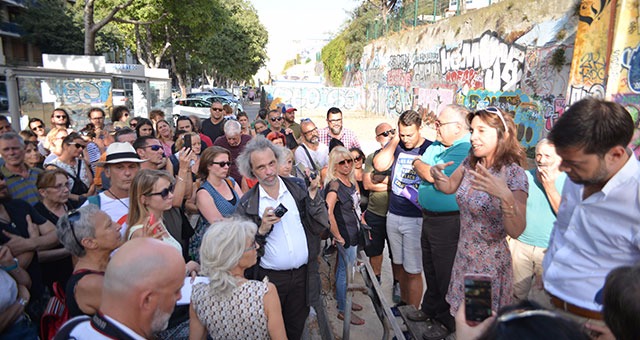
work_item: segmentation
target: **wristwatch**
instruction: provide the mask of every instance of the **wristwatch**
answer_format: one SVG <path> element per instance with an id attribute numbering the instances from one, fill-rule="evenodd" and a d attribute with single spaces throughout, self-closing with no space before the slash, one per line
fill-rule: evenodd
<path id="1" fill-rule="evenodd" d="M 15 264 L 8 266 L 0 266 L 0 270 L 1 269 L 8 272 L 14 270 L 18 268 L 18 259 L 16 258 L 13 259 L 14 263 Z"/>

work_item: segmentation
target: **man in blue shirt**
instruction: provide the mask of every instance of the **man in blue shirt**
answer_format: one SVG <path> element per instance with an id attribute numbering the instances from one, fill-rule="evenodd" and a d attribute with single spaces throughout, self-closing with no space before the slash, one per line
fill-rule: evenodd
<path id="1" fill-rule="evenodd" d="M 549 241 L 561 199 L 560 193 L 567 177 L 565 173 L 560 171 L 559 167 L 562 160 L 557 154 L 554 145 L 547 139 L 542 139 L 537 143 L 535 154 L 536 167 L 526 172 L 529 184 L 529 195 L 527 200 L 526 219 L 526 227 L 523 233 L 516 239 L 510 240 L 510 248 L 512 257 L 514 274 L 514 295 L 517 300 L 526 300 L 531 289 L 536 293 L 542 293 L 542 263 Z M 532 283 L 539 280 L 539 284 L 533 287 Z"/>
<path id="2" fill-rule="evenodd" d="M 440 339 L 455 331 L 455 321 L 450 312 L 450 307 L 445 299 L 449 285 L 453 263 L 456 255 L 460 226 L 460 216 L 455 194 L 444 194 L 435 188 L 430 171 L 431 166 L 453 161 L 453 165 L 444 169 L 449 177 L 468 155 L 470 147 L 470 129 L 467 118 L 469 110 L 464 107 L 456 105 L 448 105 L 440 113 L 435 123 L 437 134 L 437 140 L 426 151 L 421 157 L 416 157 L 413 164 L 422 181 L 419 187 L 419 202 L 422 207 L 423 221 L 421 238 L 422 260 L 427 286 L 420 310 L 408 316 L 411 320 L 420 321 L 430 319 L 434 326 L 430 328 L 433 334 L 425 334 L 426 338 Z"/>

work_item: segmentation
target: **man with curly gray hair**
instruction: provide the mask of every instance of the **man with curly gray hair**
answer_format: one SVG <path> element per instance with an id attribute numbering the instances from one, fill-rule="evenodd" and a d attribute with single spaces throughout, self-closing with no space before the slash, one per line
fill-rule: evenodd
<path id="1" fill-rule="evenodd" d="M 236 161 L 241 174 L 246 177 L 258 180 L 258 184 L 244 194 L 237 209 L 237 213 L 247 217 L 259 226 L 256 235 L 256 240 L 260 247 L 259 264 L 252 269 L 252 279 L 261 279 L 267 276 L 276 285 L 282 308 L 282 312 L 288 339 L 300 339 L 311 306 L 317 306 L 319 301 L 320 283 L 317 258 L 320 250 L 320 234 L 328 229 L 328 215 L 323 199 L 318 195 L 319 177 L 311 181 L 307 192 L 290 179 L 278 175 L 279 166 L 285 159 L 283 148 L 275 145 L 262 136 L 257 136 L 247 144 Z"/>

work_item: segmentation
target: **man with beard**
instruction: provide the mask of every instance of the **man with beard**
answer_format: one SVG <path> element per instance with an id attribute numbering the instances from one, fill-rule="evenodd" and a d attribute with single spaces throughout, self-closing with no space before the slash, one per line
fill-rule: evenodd
<path id="1" fill-rule="evenodd" d="M 217 101 L 213 101 L 210 108 L 210 119 L 206 119 L 202 121 L 201 131 L 200 132 L 210 138 L 211 141 L 215 141 L 216 139 L 224 134 L 223 127 L 225 122 L 224 117 L 224 111 L 222 103 Z"/>
<path id="2" fill-rule="evenodd" d="M 173 168 L 172 164 L 164 155 L 164 150 L 160 142 L 157 138 L 150 136 L 144 136 L 136 139 L 133 146 L 140 159 L 147 161 L 141 165 L 143 169 L 164 170 L 173 175 Z"/>
<path id="3" fill-rule="evenodd" d="M 542 262 L 548 246 L 549 240 L 561 200 L 560 192 L 564 185 L 567 175 L 559 170 L 561 159 L 557 154 L 554 145 L 546 138 L 539 141 L 536 146 L 535 155 L 536 167 L 526 172 L 529 183 L 529 195 L 527 199 L 526 227 L 523 233 L 516 239 L 511 239 L 509 244 L 512 257 L 514 276 L 514 295 L 517 300 L 524 300 L 528 298 L 530 290 L 534 293 L 541 289 L 541 285 L 533 285 L 534 280 L 540 282 L 542 275 Z"/>
<path id="4" fill-rule="evenodd" d="M 306 168 L 319 173 L 322 169 L 328 165 L 328 157 L 329 151 L 327 145 L 320 143 L 318 130 L 315 124 L 310 119 L 306 118 L 301 121 L 301 142 L 300 146 L 296 149 L 294 154 L 296 162 L 303 164 Z"/>
<path id="5" fill-rule="evenodd" d="M 290 129 L 292 130 L 296 140 L 299 140 L 301 135 L 301 125 L 296 122 L 295 121 L 295 112 L 298 110 L 295 108 L 289 108 L 284 111 L 284 126 L 286 129 Z"/>
<path id="6" fill-rule="evenodd" d="M 281 113 L 277 110 L 271 110 L 268 114 L 268 120 L 270 129 L 267 129 L 261 133 L 266 137 L 270 132 L 278 132 L 285 135 L 286 141 L 286 147 L 292 150 L 296 148 L 298 144 L 291 129 L 286 129 L 282 127 L 283 123 L 283 118 Z"/>
<path id="7" fill-rule="evenodd" d="M 336 107 L 332 107 L 328 110 L 326 119 L 328 126 L 320 130 L 319 131 L 319 138 L 320 142 L 328 146 L 332 138 L 334 138 L 341 141 L 344 146 L 348 149 L 355 148 L 360 148 L 359 142 L 355 133 L 351 130 L 343 127 L 343 118 L 341 110 Z"/>
<path id="8" fill-rule="evenodd" d="M 13 199 L 8 189 L 4 176 L 0 172 L 0 244 L 8 247 L 13 255 L 17 271 L 23 269 L 27 271 L 32 281 L 30 292 L 31 298 L 27 307 L 27 312 L 33 320 L 39 320 L 46 303 L 44 286 L 40 266 L 37 255 L 38 251 L 54 248 L 58 243 L 55 226 L 39 214 L 33 207 L 23 200 Z"/>
<path id="9" fill-rule="evenodd" d="M 183 284 L 186 267 L 181 255 L 174 247 L 153 238 L 137 238 L 126 242 L 110 260 L 104 275 L 101 304 L 98 312 L 93 317 L 81 316 L 71 319 L 61 329 L 54 339 L 150 339 L 154 339 L 156 334 L 167 328 L 171 314 L 177 302 L 181 297 L 181 288 Z"/>
<path id="10" fill-rule="evenodd" d="M 374 157 L 373 162 L 375 170 L 382 172 L 390 169 L 391 192 L 387 217 L 387 234 L 393 258 L 393 271 L 398 274 L 401 291 L 401 301 L 399 305 L 410 304 L 418 308 L 423 293 L 422 274 L 422 251 L 420 242 L 422 226 L 422 212 L 414 198 L 417 194 L 417 189 L 421 181 L 412 165 L 415 158 L 423 154 L 431 142 L 420 135 L 420 128 L 422 121 L 421 116 L 413 110 L 408 110 L 401 114 L 398 121 L 398 134 Z M 414 200 L 407 198 L 411 196 Z"/>
<path id="11" fill-rule="evenodd" d="M 123 238 L 126 230 L 126 223 L 129 207 L 129 190 L 134 177 L 140 168 L 140 163 L 146 162 L 139 158 L 131 144 L 124 142 L 117 142 L 112 144 L 107 148 L 105 162 L 98 164 L 104 167 L 104 174 L 111 184 L 109 188 L 97 195 L 89 197 L 86 204 L 94 204 L 98 206 L 114 221 L 122 226 L 121 233 Z"/>
<path id="12" fill-rule="evenodd" d="M 570 180 L 565 182 L 562 193 L 562 198 L 543 264 L 544 289 L 550 294 L 544 303 L 552 305 L 584 323 L 589 318 L 589 324 L 603 326 L 601 310 L 602 306 L 594 301 L 596 294 L 604 284 L 607 274 L 616 267 L 633 265 L 640 260 L 640 174 L 640 166 L 632 151 L 628 147 L 634 132 L 634 122 L 628 111 L 619 104 L 589 97 L 573 104 L 558 120 L 547 138 L 555 145 L 557 154 L 562 158 L 559 169 L 565 172 Z"/>
<path id="13" fill-rule="evenodd" d="M 231 164 L 229 167 L 229 176 L 233 178 L 238 183 L 242 183 L 242 177 L 239 172 L 235 160 L 244 149 L 245 145 L 251 140 L 251 136 L 241 133 L 241 126 L 239 122 L 234 120 L 229 120 L 224 127 L 224 136 L 218 137 L 218 139 L 214 141 L 213 145 L 222 147 L 230 151 L 230 160 Z"/>

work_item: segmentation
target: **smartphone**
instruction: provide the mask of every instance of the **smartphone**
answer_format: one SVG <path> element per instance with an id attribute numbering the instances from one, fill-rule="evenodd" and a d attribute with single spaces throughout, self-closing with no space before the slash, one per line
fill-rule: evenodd
<path id="1" fill-rule="evenodd" d="M 157 222 L 155 215 L 152 213 L 150 213 L 149 225 L 151 226 Z M 160 232 L 160 228 L 161 227 L 157 226 L 153 229 L 152 234 L 154 235 L 158 234 Z"/>
<path id="2" fill-rule="evenodd" d="M 464 277 L 465 303 L 465 314 L 467 323 L 472 326 L 476 325 L 492 315 L 492 302 L 491 277 L 487 275 L 475 274 L 466 274 Z"/>
<path id="3" fill-rule="evenodd" d="M 274 215 L 280 218 L 289 210 L 281 204 L 279 204 L 273 211 Z"/>
<path id="4" fill-rule="evenodd" d="M 190 148 L 192 147 L 191 136 L 190 134 L 186 134 L 182 137 L 184 138 L 184 143 L 183 147 L 186 148 Z"/>

